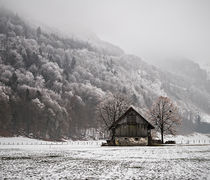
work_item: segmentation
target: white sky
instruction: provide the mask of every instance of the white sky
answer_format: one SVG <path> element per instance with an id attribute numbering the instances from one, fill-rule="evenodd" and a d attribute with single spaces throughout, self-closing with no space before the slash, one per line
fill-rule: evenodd
<path id="1" fill-rule="evenodd" d="M 135 54 L 141 57 L 146 61 L 148 61 L 170 57 L 182 57 L 189 58 L 195 61 L 203 61 L 210 62 L 210 0 L 0 0 L 6 6 L 28 17 L 31 17 L 50 26 L 54 26 L 62 30 L 67 31 L 67 29 L 82 29 L 94 32 L 102 39 L 117 45 L 123 49 L 128 53 Z"/>

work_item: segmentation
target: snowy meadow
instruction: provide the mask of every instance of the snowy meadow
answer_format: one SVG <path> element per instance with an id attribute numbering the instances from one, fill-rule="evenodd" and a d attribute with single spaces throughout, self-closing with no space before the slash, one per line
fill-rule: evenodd
<path id="1" fill-rule="evenodd" d="M 32 179 L 81 179 L 210 179 L 210 144 L 187 144 L 189 145 L 180 144 L 173 146 L 139 147 L 100 147 L 101 141 L 73 142 L 55 143 L 32 140 L 28 141 L 23 138 L 20 138 L 22 143 L 19 142 L 18 145 L 13 145 L 12 140 L 6 146 L 6 140 L 1 140 L 0 153 L 0 165 L 1 169 L 0 176 L 1 179 Z"/>

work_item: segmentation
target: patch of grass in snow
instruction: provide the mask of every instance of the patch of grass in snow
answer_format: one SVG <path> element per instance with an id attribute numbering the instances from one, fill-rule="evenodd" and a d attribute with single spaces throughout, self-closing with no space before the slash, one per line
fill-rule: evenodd
<path id="1" fill-rule="evenodd" d="M 134 168 L 139 169 L 143 169 L 143 167 L 139 166 L 132 166 L 127 168 Z"/>
<path id="2" fill-rule="evenodd" d="M 22 157 L 1 157 L 1 160 L 20 160 L 31 159 L 31 157 L 24 156 Z"/>
<path id="3" fill-rule="evenodd" d="M 192 161 L 205 162 L 210 162 L 210 159 L 198 158 L 189 158 L 191 159 L 187 158 L 179 158 L 175 159 L 172 160 L 176 160 L 187 161 Z"/>
<path id="4" fill-rule="evenodd" d="M 56 155 L 49 155 L 51 156 L 46 156 L 46 158 L 55 158 L 60 157 L 62 156 Z"/>
<path id="5" fill-rule="evenodd" d="M 34 160 L 39 159 L 54 158 L 62 157 L 63 156 L 55 155 L 51 155 L 47 156 L 41 156 L 37 157 L 31 156 L 12 156 L 14 157 L 8 156 L 3 156 L 2 155 L 1 160 L 25 160 L 34 159 L 32 160 L 36 159 Z"/>
<path id="6" fill-rule="evenodd" d="M 196 151 L 188 151 L 188 153 L 196 153 L 194 152 L 199 153 L 209 153 L 210 151 L 210 150 L 202 151 L 198 151 L 200 150 Z"/>

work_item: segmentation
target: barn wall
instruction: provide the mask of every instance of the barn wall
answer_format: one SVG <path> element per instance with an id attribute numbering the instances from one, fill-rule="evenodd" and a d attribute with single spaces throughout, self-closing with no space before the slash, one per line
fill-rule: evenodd
<path id="1" fill-rule="evenodd" d="M 146 137 L 147 135 L 147 124 L 139 124 L 133 125 L 125 124 L 121 124 L 116 130 L 116 136 L 119 137 Z"/>

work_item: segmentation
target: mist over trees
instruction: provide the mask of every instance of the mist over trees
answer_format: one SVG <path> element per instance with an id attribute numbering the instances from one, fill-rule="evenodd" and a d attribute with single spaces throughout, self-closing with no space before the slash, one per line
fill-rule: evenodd
<path id="1" fill-rule="evenodd" d="M 100 128 L 100 124 L 97 121 L 96 107 L 103 99 L 108 94 L 122 93 L 131 99 L 133 105 L 139 107 L 144 113 L 151 106 L 154 99 L 159 96 L 166 93 L 182 107 L 182 116 L 185 117 L 184 126 L 190 132 L 196 129 L 194 109 L 201 111 L 208 112 L 206 107 L 210 107 L 210 103 L 208 99 L 210 96 L 206 91 L 202 91 L 188 83 L 183 83 L 182 79 L 171 74 L 166 74 L 160 71 L 156 68 L 145 63 L 138 57 L 124 54 L 121 49 L 107 43 L 103 43 L 99 46 L 74 38 L 64 38 L 60 35 L 45 31 L 40 27 L 33 28 L 22 20 L 19 16 L 1 8 L 0 13 L 0 135 L 22 135 L 40 138 L 51 139 L 60 139 L 64 137 L 79 138 L 84 138 L 81 131 L 90 128 Z M 197 96 L 203 98 L 198 102 L 194 102 Z M 187 93 L 185 90 L 185 84 L 189 85 Z M 187 104 L 187 103 L 192 104 L 192 109 Z M 192 100 L 189 94 L 193 95 Z"/>

